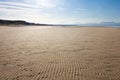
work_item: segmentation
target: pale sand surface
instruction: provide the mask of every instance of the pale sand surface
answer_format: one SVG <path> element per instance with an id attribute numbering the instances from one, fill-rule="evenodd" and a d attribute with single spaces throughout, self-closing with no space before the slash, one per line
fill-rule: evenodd
<path id="1" fill-rule="evenodd" d="M 120 28 L 114 28 L 82 27 L 47 27 L 43 28 L 39 27 L 6 27 L 0 26 L 0 80 L 120 80 Z"/>

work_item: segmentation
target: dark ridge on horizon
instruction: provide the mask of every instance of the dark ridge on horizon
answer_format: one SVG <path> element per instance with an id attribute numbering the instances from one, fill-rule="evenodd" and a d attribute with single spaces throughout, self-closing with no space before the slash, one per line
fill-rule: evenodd
<path id="1" fill-rule="evenodd" d="M 8 20 L 0 19 L 0 25 L 23 25 L 36 26 L 77 26 L 77 25 L 63 24 L 47 24 L 33 23 L 22 20 Z"/>
<path id="2" fill-rule="evenodd" d="M 45 26 L 49 24 L 44 24 L 32 23 L 22 20 L 6 20 L 0 19 L 0 25 L 38 25 Z"/>

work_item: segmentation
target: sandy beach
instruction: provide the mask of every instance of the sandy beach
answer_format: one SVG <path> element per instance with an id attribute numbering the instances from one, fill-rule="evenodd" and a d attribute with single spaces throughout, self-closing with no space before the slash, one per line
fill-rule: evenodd
<path id="1" fill-rule="evenodd" d="M 18 27 L 14 27 L 0 26 L 0 80 L 120 80 L 120 28 L 95 27 L 52 27 L 36 26 Z"/>

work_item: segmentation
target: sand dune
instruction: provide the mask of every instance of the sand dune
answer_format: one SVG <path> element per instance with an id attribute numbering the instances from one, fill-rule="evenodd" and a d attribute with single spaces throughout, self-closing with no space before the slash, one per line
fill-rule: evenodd
<path id="1" fill-rule="evenodd" d="M 120 28 L 116 28 L 84 27 L 34 27 L 6 27 L 0 26 L 0 80 L 120 80 Z"/>

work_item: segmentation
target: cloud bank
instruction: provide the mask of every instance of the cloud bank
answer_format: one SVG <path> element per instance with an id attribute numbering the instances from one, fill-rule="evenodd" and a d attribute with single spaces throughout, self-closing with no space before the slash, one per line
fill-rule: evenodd
<path id="1" fill-rule="evenodd" d="M 80 0 L 49 0 L 8 0 L 2 1 L 4 0 L 0 1 L 0 19 L 4 19 L 19 20 L 23 20 L 31 22 L 44 23 L 61 24 L 72 24 L 89 23 L 101 22 L 108 21 L 120 21 L 119 17 L 113 18 L 115 17 L 109 16 L 111 17 L 105 16 L 101 13 L 97 14 L 99 13 L 95 10 L 94 11 L 89 9 L 89 7 L 83 7 L 79 4 L 78 4 Z M 74 1 L 78 1 L 78 3 L 74 3 Z M 73 2 L 70 2 L 71 1 Z"/>

